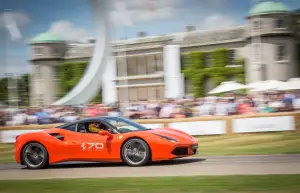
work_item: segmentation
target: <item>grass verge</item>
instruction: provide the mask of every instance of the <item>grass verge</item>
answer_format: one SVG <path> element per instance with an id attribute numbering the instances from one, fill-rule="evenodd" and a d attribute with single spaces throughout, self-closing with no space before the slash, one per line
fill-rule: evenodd
<path id="1" fill-rule="evenodd" d="M 261 154 L 259 155 L 268 154 L 296 154 L 300 153 L 300 133 L 294 132 L 280 132 L 276 133 L 244 134 L 230 135 L 232 136 L 221 135 L 223 136 L 201 136 L 197 137 L 199 140 L 199 148 L 200 156 L 215 155 L 246 155 Z M 0 163 L 10 163 L 15 162 L 13 152 L 14 154 L 13 144 L 0 144 Z"/>
<path id="2" fill-rule="evenodd" d="M 265 175 L 261 176 L 209 176 L 205 177 L 201 176 L 187 177 L 169 177 L 147 178 L 117 178 L 95 179 L 75 179 L 53 180 L 38 180 L 16 181 L 0 181 L 0 193 L 41 193 L 80 193 L 84 192 L 95 193 L 141 193 L 139 192 L 148 193 L 164 193 L 168 192 L 177 193 L 181 193 L 185 192 L 192 193 L 212 192 L 216 193 L 220 192 L 224 193 L 231 192 L 247 193 L 252 192 L 268 192 L 272 193 L 276 192 L 295 193 L 300 191 L 300 175 Z"/>

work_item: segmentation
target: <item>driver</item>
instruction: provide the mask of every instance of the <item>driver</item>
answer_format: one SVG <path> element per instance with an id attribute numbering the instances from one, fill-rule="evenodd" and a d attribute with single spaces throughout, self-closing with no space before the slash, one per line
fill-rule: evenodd
<path id="1" fill-rule="evenodd" d="M 97 123 L 93 122 L 94 123 L 90 123 L 88 128 L 89 132 L 94 133 L 96 133 L 100 131 L 105 130 L 105 126 L 102 124 Z"/>

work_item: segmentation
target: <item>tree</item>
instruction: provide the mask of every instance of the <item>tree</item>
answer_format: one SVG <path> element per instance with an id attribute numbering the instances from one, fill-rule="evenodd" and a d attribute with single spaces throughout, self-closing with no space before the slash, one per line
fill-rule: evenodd
<path id="1" fill-rule="evenodd" d="M 19 101 L 18 105 L 21 106 L 28 106 L 29 104 L 29 84 L 28 77 L 29 77 L 28 73 L 17 78 L 17 91 L 19 99 Z M 1 89 L 0 96 L 0 101 L 6 104 L 8 104 L 8 98 L 9 100 L 8 91 L 8 84 L 9 78 L 3 78 L 1 79 L 0 80 L 0 91 Z"/>
<path id="2" fill-rule="evenodd" d="M 82 62 L 65 62 L 61 63 L 58 67 L 58 88 L 57 97 L 61 98 L 62 97 L 72 90 L 78 83 L 84 74 L 88 64 L 87 60 Z M 101 90 L 100 88 L 98 95 L 90 102 L 101 103 L 102 99 Z"/>

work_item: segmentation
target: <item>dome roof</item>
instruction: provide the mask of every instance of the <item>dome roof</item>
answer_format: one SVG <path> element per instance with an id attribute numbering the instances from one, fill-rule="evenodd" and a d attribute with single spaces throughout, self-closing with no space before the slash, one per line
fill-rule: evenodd
<path id="1" fill-rule="evenodd" d="M 280 2 L 272 1 L 266 1 L 257 4 L 249 11 L 249 15 L 256 15 L 268 13 L 282 13 L 289 12 L 288 7 L 284 4 Z"/>
<path id="2" fill-rule="evenodd" d="M 32 43 L 49 43 L 61 42 L 65 41 L 61 38 L 55 35 L 48 33 L 44 33 L 40 34 L 33 38 Z"/>

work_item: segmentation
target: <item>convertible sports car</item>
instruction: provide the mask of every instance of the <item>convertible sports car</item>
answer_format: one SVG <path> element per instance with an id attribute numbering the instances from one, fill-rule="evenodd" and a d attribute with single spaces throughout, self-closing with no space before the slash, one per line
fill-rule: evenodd
<path id="1" fill-rule="evenodd" d="M 152 161 L 161 161 L 184 157 L 193 155 L 197 153 L 198 145 L 198 141 L 193 137 L 181 131 L 169 128 L 155 129 L 150 129 L 125 118 L 117 117 L 108 117 L 91 118 L 81 120 L 38 132 L 26 133 L 16 137 L 15 150 L 15 158 L 18 163 L 22 165 L 26 165 L 29 169 L 40 169 L 55 163 L 71 161 L 94 161 L 117 162 L 124 162 L 130 166 L 142 166 L 147 164 Z"/>

